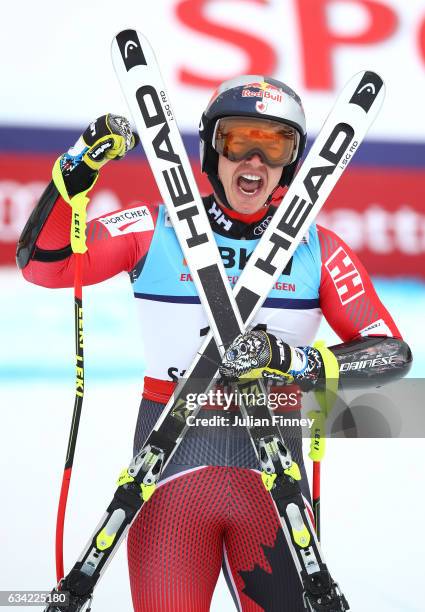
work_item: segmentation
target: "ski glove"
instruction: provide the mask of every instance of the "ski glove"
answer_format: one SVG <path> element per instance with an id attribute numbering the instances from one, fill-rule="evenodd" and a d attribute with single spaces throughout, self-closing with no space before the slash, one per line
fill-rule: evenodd
<path id="1" fill-rule="evenodd" d="M 233 380 L 241 378 L 255 378 L 259 377 L 273 379 L 283 382 L 303 382 L 310 386 L 315 384 L 321 376 L 323 368 L 323 362 L 320 352 L 311 346 L 301 347 L 292 347 L 280 339 L 262 330 L 254 329 L 238 336 L 227 350 L 219 368 L 220 373 L 224 378 Z"/>
<path id="2" fill-rule="evenodd" d="M 110 160 L 120 160 L 138 143 L 138 136 L 132 131 L 127 118 L 109 113 L 98 118 L 90 124 L 74 145 L 56 161 L 53 170 L 53 181 L 64 199 L 68 200 L 77 194 L 89 191 L 93 186 L 97 178 L 100 168 Z"/>

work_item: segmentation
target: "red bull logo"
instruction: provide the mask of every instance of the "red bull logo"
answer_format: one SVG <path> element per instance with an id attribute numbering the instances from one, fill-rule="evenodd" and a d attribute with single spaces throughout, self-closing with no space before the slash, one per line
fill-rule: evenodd
<path id="1" fill-rule="evenodd" d="M 283 93 L 282 89 L 269 83 L 265 82 L 255 82 L 246 85 L 242 91 L 242 97 L 252 97 L 261 98 L 265 104 L 267 100 L 281 102 L 283 98 Z"/>

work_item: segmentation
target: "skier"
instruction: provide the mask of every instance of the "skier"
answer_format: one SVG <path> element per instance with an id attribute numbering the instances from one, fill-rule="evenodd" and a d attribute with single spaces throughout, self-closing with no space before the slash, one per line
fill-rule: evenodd
<path id="1" fill-rule="evenodd" d="M 155 494 L 143 508 L 128 534 L 128 559 L 134 611 L 208 611 L 221 566 L 237 609 L 249 612 L 274 610 L 296 612 L 304 610 L 301 586 L 272 501 L 261 480 L 256 456 L 245 430 L 238 426 L 191 427 L 166 469 Z M 324 350 L 311 346 L 323 314 L 343 343 L 329 348 L 339 363 L 341 386 L 352 384 L 359 376 L 375 384 L 406 375 L 412 356 L 387 310 L 381 303 L 360 260 L 335 233 L 313 223 L 255 319 L 253 329 L 240 336 L 227 351 L 220 371 L 224 377 L 235 378 L 245 375 L 274 377 L 307 390 L 320 384 L 324 377 Z M 233 284 L 274 214 L 273 198 L 279 189 L 290 184 L 305 148 L 306 132 L 304 112 L 298 95 L 284 83 L 268 77 L 248 75 L 224 82 L 215 93 L 202 116 L 200 125 L 201 165 L 214 191 L 203 201 L 225 266 Z M 84 285 L 96 284 L 125 270 L 129 275 L 140 310 L 146 361 L 143 395 L 134 437 L 134 454 L 142 447 L 176 385 L 197 351 L 208 324 L 164 206 L 144 202 L 94 219 L 87 225 L 87 251 L 84 257 Z M 74 259 L 69 242 L 71 211 L 63 197 L 91 191 L 102 167 L 109 159 L 121 159 L 138 141 L 125 118 L 109 114 L 91 123 L 74 146 L 55 163 L 52 180 L 27 222 L 18 245 L 17 260 L 26 280 L 50 288 L 69 287 L 73 285 Z M 285 439 L 302 473 L 301 487 L 307 506 L 310 499 L 299 434 L 294 433 Z M 223 413 L 213 404 L 203 411 L 208 416 Z M 230 423 L 237 413 L 229 410 Z"/>

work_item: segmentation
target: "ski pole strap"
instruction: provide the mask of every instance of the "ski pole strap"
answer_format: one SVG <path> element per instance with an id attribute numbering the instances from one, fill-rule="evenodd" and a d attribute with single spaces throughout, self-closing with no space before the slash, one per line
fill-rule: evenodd
<path id="1" fill-rule="evenodd" d="M 312 412 L 308 415 L 315 419 L 312 429 L 312 436 L 309 457 L 314 461 L 320 462 L 323 458 L 325 453 L 325 426 L 327 417 L 331 410 L 335 402 L 338 390 L 339 372 L 339 367 L 338 362 L 334 354 L 326 346 L 324 341 L 319 340 L 313 346 L 320 354 L 323 361 L 325 376 L 325 390 L 315 391 L 315 397 L 321 410 Z"/>
<path id="2" fill-rule="evenodd" d="M 89 202 L 89 198 L 87 194 L 92 188 L 97 181 L 98 175 L 95 178 L 89 188 L 71 197 L 69 195 L 64 180 L 60 164 L 61 156 L 56 161 L 53 167 L 52 174 L 53 181 L 61 196 L 71 207 L 72 211 L 71 231 L 70 238 L 71 246 L 73 253 L 83 254 L 87 251 L 86 240 L 86 236 L 87 206 Z"/>

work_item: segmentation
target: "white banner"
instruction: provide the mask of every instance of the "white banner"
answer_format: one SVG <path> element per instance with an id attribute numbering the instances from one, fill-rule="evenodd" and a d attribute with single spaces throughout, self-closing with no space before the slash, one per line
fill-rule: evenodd
<path id="1" fill-rule="evenodd" d="M 180 127 L 186 131 L 195 132 L 201 114 L 217 81 L 245 72 L 270 74 L 285 81 L 301 95 L 306 109 L 309 132 L 316 133 L 335 99 L 335 94 L 353 74 L 366 68 L 378 72 L 386 82 L 388 94 L 384 107 L 371 132 L 372 138 L 406 140 L 425 140 L 425 122 L 421 120 L 425 96 L 425 6 L 423 0 L 166 0 L 154 3 L 132 0 L 119 3 L 106 0 L 75 1 L 69 4 L 43 0 L 36 3 L 7 2 L 2 9 L 0 32 L 2 103 L 0 109 L 0 124 L 63 126 L 83 127 L 92 119 L 108 111 L 125 113 L 126 109 L 113 73 L 109 52 L 112 37 L 122 28 L 137 28 L 148 36 L 156 51 Z"/>

